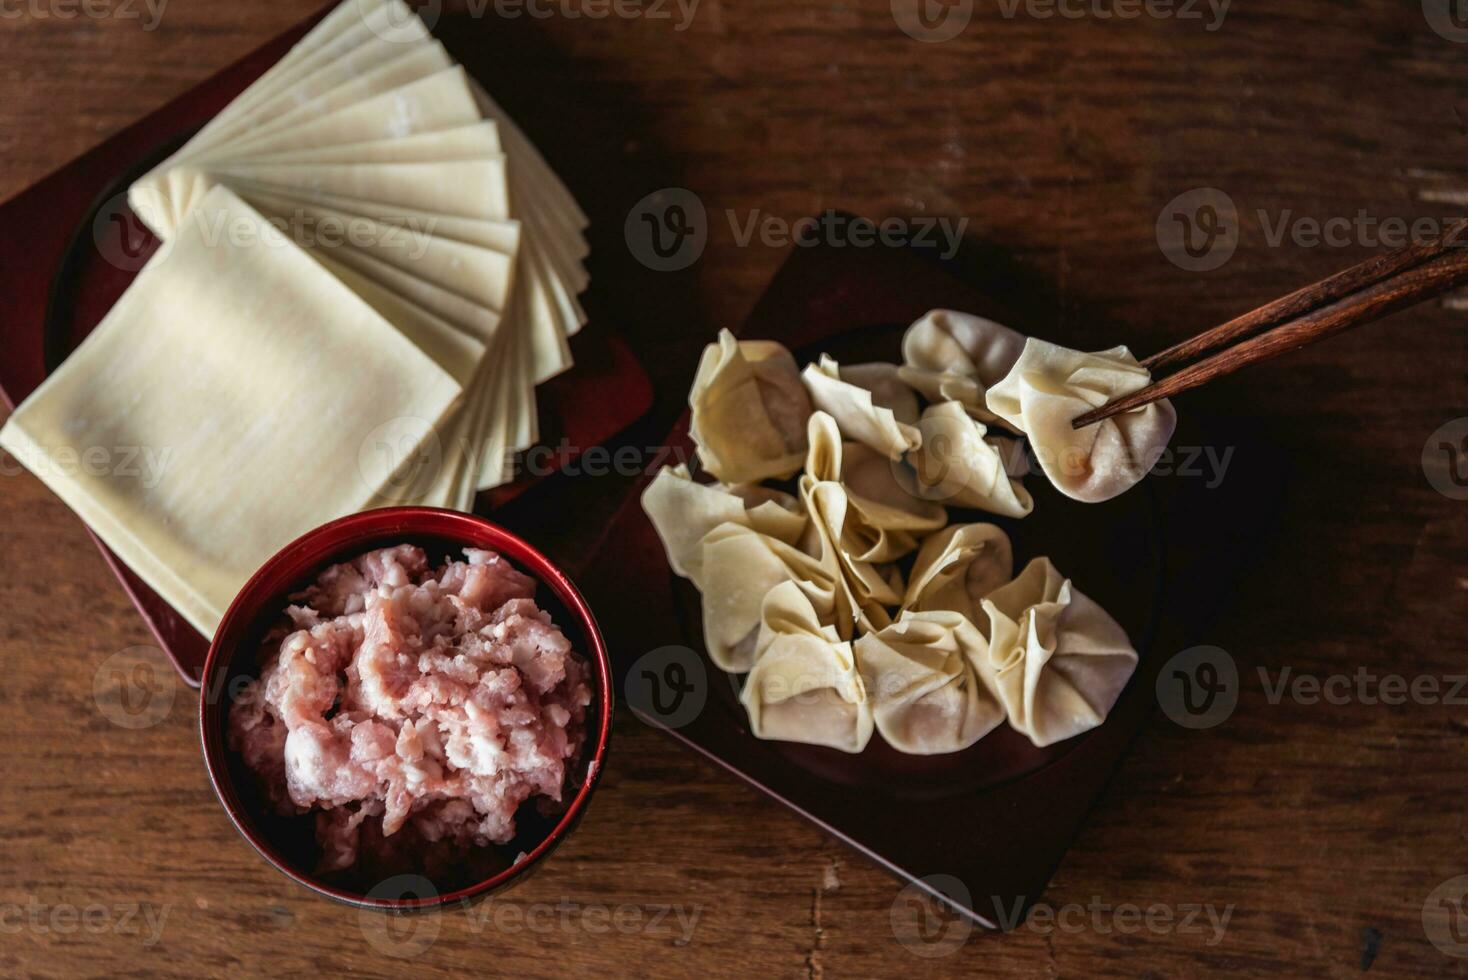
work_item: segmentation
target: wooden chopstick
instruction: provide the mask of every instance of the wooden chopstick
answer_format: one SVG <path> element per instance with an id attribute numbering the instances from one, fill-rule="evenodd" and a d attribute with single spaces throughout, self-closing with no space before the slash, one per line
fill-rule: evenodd
<path id="1" fill-rule="evenodd" d="M 1388 252 L 1374 257 L 1288 295 L 1145 359 L 1141 363 L 1155 374 L 1158 368 L 1192 360 L 1322 307 L 1428 261 L 1451 248 L 1460 247 L 1468 235 L 1468 218 L 1451 226 L 1439 237 Z"/>
<path id="2" fill-rule="evenodd" d="M 1435 240 L 1398 249 L 1354 266 L 1172 347 L 1141 362 L 1152 369 L 1212 354 L 1146 387 L 1075 418 L 1073 428 L 1080 429 L 1113 416 L 1173 396 L 1257 362 L 1289 352 L 1408 307 L 1468 283 L 1468 219 L 1457 223 Z"/>

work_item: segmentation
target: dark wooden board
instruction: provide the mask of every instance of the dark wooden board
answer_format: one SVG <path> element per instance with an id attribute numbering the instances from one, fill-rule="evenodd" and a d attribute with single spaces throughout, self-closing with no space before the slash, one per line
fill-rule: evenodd
<path id="1" fill-rule="evenodd" d="M 963 753 L 932 757 L 902 756 L 880 740 L 856 757 L 827 748 L 759 741 L 750 734 L 733 678 L 708 660 L 702 641 L 700 601 L 695 590 L 672 574 L 636 488 L 614 522 L 583 582 L 604 623 L 624 696 L 640 716 L 838 838 L 903 881 L 990 929 L 1014 929 L 1036 901 L 1123 749 L 1153 704 L 1154 636 L 1165 605 L 1162 531 L 1150 483 L 1099 507 L 1068 500 L 1038 479 L 1028 481 L 1036 498 L 1035 512 L 1023 521 L 999 521 L 1014 541 L 1016 573 L 1031 559 L 1044 554 L 1119 619 L 1142 654 L 1144 662 L 1105 727 L 1040 751 L 1006 725 Z M 842 363 L 899 362 L 902 330 L 932 308 L 960 309 L 1001 320 L 1025 331 L 1023 319 L 910 248 L 849 249 L 825 245 L 794 251 L 737 335 L 742 338 L 778 340 L 792 349 L 802 365 L 828 353 Z M 674 460 L 693 459 L 686 415 L 663 442 Z M 991 515 L 953 510 L 952 522 L 996 521 Z"/>

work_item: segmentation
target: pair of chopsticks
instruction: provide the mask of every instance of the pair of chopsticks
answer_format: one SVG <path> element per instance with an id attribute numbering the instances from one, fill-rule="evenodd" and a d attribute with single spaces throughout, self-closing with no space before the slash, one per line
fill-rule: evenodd
<path id="1" fill-rule="evenodd" d="M 1078 430 L 1113 416 L 1179 394 L 1254 363 L 1292 351 L 1360 325 L 1368 323 L 1468 283 L 1468 222 L 1468 218 L 1451 226 L 1438 237 L 1377 256 L 1173 346 L 1140 362 L 1155 374 L 1161 368 L 1194 362 L 1139 390 L 1077 417 L 1072 426 Z"/>

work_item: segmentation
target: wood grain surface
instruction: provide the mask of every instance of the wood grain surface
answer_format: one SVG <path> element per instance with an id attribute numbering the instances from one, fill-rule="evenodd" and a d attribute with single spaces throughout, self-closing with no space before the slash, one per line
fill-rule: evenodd
<path id="1" fill-rule="evenodd" d="M 1468 912 L 1448 882 L 1468 872 L 1468 695 L 1463 691 L 1468 531 L 1468 421 L 1468 386 L 1468 301 L 1417 308 L 1211 385 L 1180 400 L 1188 441 L 1215 454 L 1157 480 L 1213 507 L 1176 510 L 1174 644 L 1224 648 L 1241 674 L 1237 709 L 1218 727 L 1190 731 L 1159 712 L 1141 735 L 1051 884 L 1044 908 L 1010 935 L 968 935 L 904 899 L 891 878 L 623 714 L 606 779 L 581 829 L 533 879 L 489 906 L 396 924 L 318 901 L 264 865 L 232 830 L 210 791 L 198 750 L 192 692 L 175 684 L 130 605 L 69 511 L 6 458 L 0 490 L 0 971 L 8 976 L 521 975 L 792 976 L 1468 976 Z M 551 16 L 447 17 L 453 44 L 495 46 L 495 88 L 570 181 L 595 222 L 592 314 L 635 340 L 660 390 L 655 416 L 626 439 L 649 446 L 675 416 L 700 346 L 747 312 L 791 245 L 743 229 L 838 207 L 878 218 L 940 217 L 965 223 L 964 273 L 1022 296 L 1057 338 L 1150 353 L 1374 253 L 1384 219 L 1447 221 L 1468 208 L 1467 44 L 1439 5 L 1390 0 L 1234 2 L 1220 24 L 1208 4 L 961 2 L 933 9 L 972 19 L 951 41 L 921 43 L 896 26 L 907 1 L 702 0 L 691 17 L 570 17 L 600 7 L 576 1 L 535 6 Z M 170 0 L 152 31 L 148 6 L 45 0 L 0 3 L 0 197 L 8 196 L 310 13 L 315 0 Z M 669 186 L 694 191 L 708 214 L 708 249 L 688 271 L 658 274 L 636 263 L 622 230 L 642 196 Z M 581 476 L 544 487 L 566 518 L 527 528 L 528 508 L 513 505 L 503 519 L 570 556 L 615 508 L 625 481 Z M 1236 234 L 1194 238 L 1195 258 L 1178 249 L 1179 214 L 1212 228 L 1201 187 L 1225 194 L 1238 214 Z M 1436 681 L 1439 696 L 1382 704 L 1384 676 Z M 1313 681 L 1343 704 L 1309 697 Z"/>

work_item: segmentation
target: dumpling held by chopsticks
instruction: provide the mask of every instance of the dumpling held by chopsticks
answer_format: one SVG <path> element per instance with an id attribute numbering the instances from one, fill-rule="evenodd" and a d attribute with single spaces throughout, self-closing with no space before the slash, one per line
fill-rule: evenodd
<path id="1" fill-rule="evenodd" d="M 1094 503 L 1109 500 L 1136 485 L 1155 464 L 1171 439 L 1176 423 L 1176 412 L 1166 399 L 1077 430 L 1071 424 L 1079 415 L 1149 385 L 1151 377 L 1125 346 L 1096 353 L 1083 353 L 1030 337 L 1009 374 L 987 392 L 986 405 L 996 416 L 1025 433 L 1044 473 L 1061 492 L 1077 500 Z"/>

